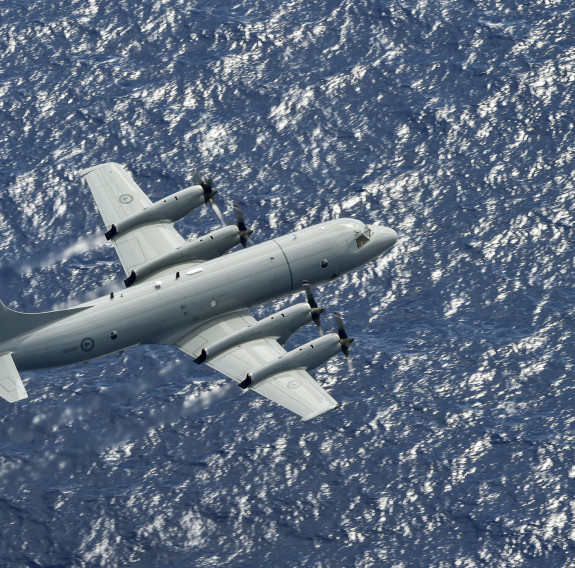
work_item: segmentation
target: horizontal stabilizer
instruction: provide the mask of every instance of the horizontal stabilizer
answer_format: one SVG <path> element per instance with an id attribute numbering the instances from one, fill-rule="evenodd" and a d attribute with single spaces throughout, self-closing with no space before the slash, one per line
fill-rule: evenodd
<path id="1" fill-rule="evenodd" d="M 27 398 L 28 396 L 12 357 L 11 353 L 6 353 L 0 356 L 0 396 L 11 403 Z"/>

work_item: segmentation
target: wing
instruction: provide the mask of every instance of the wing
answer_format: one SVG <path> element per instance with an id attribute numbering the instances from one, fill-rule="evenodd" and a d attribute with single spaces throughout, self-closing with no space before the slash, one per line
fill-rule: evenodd
<path id="1" fill-rule="evenodd" d="M 273 375 L 252 387 L 250 389 L 297 414 L 306 421 L 340 406 L 305 370 L 295 369 Z M 259 368 L 285 354 L 286 350 L 273 337 L 264 337 L 235 346 L 206 362 L 207 365 L 239 383 L 246 378 L 247 373 Z M 186 353 L 197 358 L 203 349 L 232 333 L 252 325 L 258 321 L 245 310 L 220 317 L 199 328 L 176 343 L 176 346 Z"/>
<path id="2" fill-rule="evenodd" d="M 119 164 L 113 163 L 105 163 L 85 170 L 79 173 L 85 177 L 107 229 L 119 221 L 152 205 L 151 201 L 133 180 L 129 172 Z M 185 241 L 169 222 L 158 222 L 134 229 L 125 234 L 120 234 L 112 240 L 127 277 L 139 267 L 151 261 L 175 250 L 184 245 Z"/>

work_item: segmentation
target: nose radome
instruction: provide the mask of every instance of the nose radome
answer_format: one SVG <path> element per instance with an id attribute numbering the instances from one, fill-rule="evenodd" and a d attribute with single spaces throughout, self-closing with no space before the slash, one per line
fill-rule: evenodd
<path id="1" fill-rule="evenodd" d="M 391 247 L 397 242 L 398 236 L 396 232 L 392 229 L 388 227 L 377 227 L 377 230 L 379 238 L 378 239 L 381 243 L 384 251 Z"/>

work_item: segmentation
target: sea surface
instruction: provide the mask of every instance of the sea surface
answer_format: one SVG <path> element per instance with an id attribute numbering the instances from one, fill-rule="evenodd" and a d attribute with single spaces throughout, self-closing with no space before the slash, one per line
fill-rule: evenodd
<path id="1" fill-rule="evenodd" d="M 123 273 L 80 170 L 109 160 L 123 163 L 154 201 L 192 184 L 192 169 L 213 176 L 221 210 L 231 220 L 233 202 L 240 203 L 257 243 L 327 219 L 348 216 L 392 226 L 400 236 L 395 248 L 379 260 L 314 291 L 322 306 L 343 312 L 352 345 L 353 370 L 338 356 L 313 374 L 341 404 L 341 409 L 306 423 L 165 346 L 144 346 L 82 365 L 22 374 L 30 398 L 12 405 L 0 400 L 0 567 L 391 567 L 575 566 L 575 260 L 575 7 L 572 0 L 211 0 L 73 1 L 4 0 L 0 5 L 0 300 L 22 312 L 61 309 L 122 288 Z M 190 239 L 219 226 L 213 211 L 204 207 L 176 225 Z M 259 317 L 303 299 L 302 295 L 263 306 L 253 313 Z M 292 338 L 292 347 L 316 336 L 311 324 Z"/>

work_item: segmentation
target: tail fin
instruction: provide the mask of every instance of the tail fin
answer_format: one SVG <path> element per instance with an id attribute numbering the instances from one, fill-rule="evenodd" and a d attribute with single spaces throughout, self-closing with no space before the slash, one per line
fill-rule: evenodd
<path id="1" fill-rule="evenodd" d="M 60 320 L 78 312 L 89 308 L 89 306 L 49 312 L 37 313 L 23 313 L 12 310 L 5 306 L 0 300 L 0 344 Z"/>

